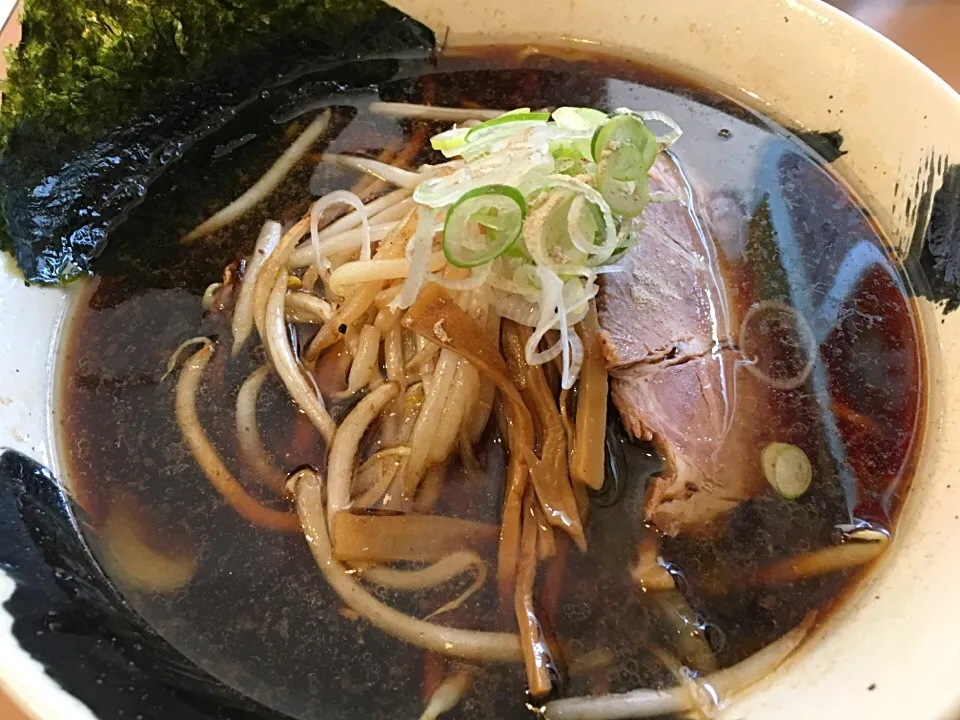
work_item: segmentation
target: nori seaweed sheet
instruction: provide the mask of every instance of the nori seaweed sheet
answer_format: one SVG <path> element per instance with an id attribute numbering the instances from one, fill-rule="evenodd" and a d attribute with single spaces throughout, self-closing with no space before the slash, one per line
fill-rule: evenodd
<path id="1" fill-rule="evenodd" d="M 132 217 L 160 178 L 252 114 L 262 114 L 263 106 L 279 107 L 285 98 L 316 102 L 318 95 L 340 94 L 387 80 L 397 71 L 399 57 L 424 57 L 433 49 L 433 33 L 379 0 L 162 0 L 143 5 L 136 0 L 72 0 L 66 13 L 63 0 L 28 0 L 24 20 L 24 40 L 11 56 L 10 81 L 6 84 L 0 128 L 5 147 L 0 162 L 0 204 L 6 227 L 0 245 L 13 255 L 27 282 L 61 284 L 91 272 L 115 229 Z M 367 57 L 385 58 L 382 63 L 349 63 Z"/>

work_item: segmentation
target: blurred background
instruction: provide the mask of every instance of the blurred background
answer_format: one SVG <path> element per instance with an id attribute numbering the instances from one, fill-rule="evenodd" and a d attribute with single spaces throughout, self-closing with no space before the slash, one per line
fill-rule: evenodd
<path id="1" fill-rule="evenodd" d="M 831 0 L 831 4 L 877 30 L 915 56 L 960 91 L 960 0 Z M 0 46 L 6 47 L 19 41 L 19 28 L 16 19 L 17 0 L 0 0 L 0 18 L 10 17 L 0 30 Z M 0 692 L 0 717 L 4 720 L 28 720 L 4 695 Z M 6 61 L 0 56 L 0 75 L 5 74 Z"/>
<path id="2" fill-rule="evenodd" d="M 830 4 L 844 11 L 877 30 L 907 50 L 946 80 L 955 88 L 960 89 L 960 33 L 960 0 L 830 0 Z"/>

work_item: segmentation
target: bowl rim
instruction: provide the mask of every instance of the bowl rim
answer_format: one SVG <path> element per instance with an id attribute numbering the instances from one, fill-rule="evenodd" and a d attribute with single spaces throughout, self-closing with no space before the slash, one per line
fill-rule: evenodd
<path id="1" fill-rule="evenodd" d="M 12 618 L 2 609 L 0 616 L 0 688 L 31 717 L 40 720 L 96 720 L 95 713 L 66 691 L 18 644 L 11 631 Z M 9 442 L 0 434 L 0 444 L 26 450 L 40 461 L 59 470 L 54 425 L 55 410 L 51 407 L 53 392 L 50 382 L 56 372 L 59 342 L 57 333 L 70 302 L 71 292 L 44 291 L 47 297 L 37 303 L 36 290 L 26 290 L 10 268 L 0 270 L 0 302 L 7 301 L 14 308 L 33 317 L 45 319 L 50 334 L 42 338 L 49 348 L 43 355 L 46 364 L 30 377 L 46 376 L 44 437 Z M 843 33 L 875 46 L 873 52 L 894 58 L 904 76 L 928 83 L 943 107 L 952 107 L 954 116 L 960 117 L 960 96 L 945 81 L 907 52 L 877 32 L 821 0 L 764 0 L 764 7 L 799 19 L 833 25 Z M 938 323 L 930 306 L 925 309 L 923 322 L 927 338 L 939 343 Z M 5 601 L 13 591 L 14 581 L 0 571 L 0 600 Z M 747 88 L 738 88 L 742 93 L 735 98 L 755 107 L 763 100 L 756 96 L 751 99 Z M 20 5 L 16 0 L 0 0 L 0 14 L 8 8 L 11 13 Z M 938 365 L 938 357 L 931 357 L 930 377 L 935 378 L 944 372 Z M 419 0 L 394 0 L 394 4 L 403 9 L 418 4 Z M 949 706 L 955 713 L 960 711 L 960 689 Z M 780 121 L 775 108 L 759 107 L 760 111 Z M 588 44 L 593 49 L 609 49 L 593 46 L 588 39 L 581 38 L 573 42 Z M 946 414 L 945 410 L 934 407 L 930 412 L 935 416 Z M 927 430 L 940 432 L 934 417 Z M 0 380 L 9 374 L 0 361 Z M 0 319 L 0 328 L 12 326 L 12 321 Z M 740 5 L 759 5 L 749 0 L 739 0 Z M 863 592 L 871 581 L 864 580 L 859 592 Z M 571 38 L 554 38 L 569 43 Z M 465 35 L 463 44 L 472 44 Z M 929 355 L 938 355 L 934 346 Z M 854 190 L 859 190 L 854 177 Z"/>

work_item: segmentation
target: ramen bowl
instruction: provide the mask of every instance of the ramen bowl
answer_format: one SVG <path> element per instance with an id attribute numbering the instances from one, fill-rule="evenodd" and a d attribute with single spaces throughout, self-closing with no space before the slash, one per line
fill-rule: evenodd
<path id="1" fill-rule="evenodd" d="M 949 641 L 949 619 L 960 601 L 960 582 L 954 570 L 960 558 L 949 539 L 960 530 L 960 442 L 960 377 L 950 361 L 960 341 L 960 221 L 960 165 L 960 98 L 939 78 L 899 48 L 843 14 L 815 0 L 690 0 L 681 4 L 595 0 L 589 3 L 489 0 L 461 5 L 425 0 L 397 0 L 391 3 L 433 31 L 441 53 L 455 54 L 458 48 L 497 45 L 562 48 L 568 54 L 603 52 L 665 70 L 724 95 L 811 139 L 885 236 L 910 283 L 924 345 L 926 394 L 914 481 L 902 511 L 892 547 L 781 667 L 724 704 L 717 717 L 749 719 L 868 716 L 876 720 L 953 718 L 960 712 L 960 646 Z M 83 281 L 59 289 L 30 286 L 7 258 L 0 272 L 0 442 L 7 449 L 0 462 L 0 554 L 4 571 L 0 573 L 0 683 L 35 720 L 110 720 L 121 717 L 236 718 L 283 717 L 242 697 L 225 682 L 207 677 L 156 634 L 105 578 L 78 535 L 68 496 L 73 492 L 60 430 L 65 421 L 57 381 L 65 322 L 86 288 Z"/>

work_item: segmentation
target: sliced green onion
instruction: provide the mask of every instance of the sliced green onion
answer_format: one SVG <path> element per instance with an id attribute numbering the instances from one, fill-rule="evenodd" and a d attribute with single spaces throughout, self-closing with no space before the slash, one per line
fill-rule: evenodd
<path id="1" fill-rule="evenodd" d="M 574 176 L 588 172 L 587 163 L 593 162 L 590 153 L 590 138 L 571 138 L 565 137 L 560 139 L 550 140 L 549 145 L 549 150 L 556 163 L 556 172 Z"/>
<path id="2" fill-rule="evenodd" d="M 552 113 L 553 119 L 559 127 L 576 132 L 590 132 L 607 121 L 609 116 L 605 113 L 592 108 L 580 107 L 560 107 Z"/>
<path id="3" fill-rule="evenodd" d="M 457 128 L 435 135 L 431 139 L 431 145 L 433 149 L 443 152 L 445 155 L 460 148 L 466 144 L 466 138 L 470 130 L 469 128 Z"/>
<path id="4" fill-rule="evenodd" d="M 642 168 L 643 157 L 638 149 L 625 144 L 614 151 L 606 153 L 598 167 L 596 179 L 598 189 L 614 213 L 630 217 L 640 215 L 649 201 L 649 187 L 647 171 Z"/>
<path id="5" fill-rule="evenodd" d="M 599 266 L 606 262 L 617 247 L 621 244 L 618 236 L 617 221 L 611 210 L 609 203 L 597 189 L 577 178 L 557 174 L 549 176 L 538 181 L 530 181 L 524 185 L 530 190 L 525 192 L 525 196 L 529 197 L 531 192 L 542 192 L 552 188 L 562 188 L 584 196 L 586 200 L 597 206 L 603 218 L 604 240 L 591 255 L 586 264 L 590 266 Z M 540 262 L 534 249 L 527 242 L 527 247 L 534 259 Z M 544 193 L 545 197 L 549 197 L 550 193 Z"/>
<path id="6" fill-rule="evenodd" d="M 549 149 L 552 156 L 556 159 L 582 160 L 583 156 L 580 149 L 577 144 L 577 141 L 569 138 L 563 138 L 549 141 Z"/>
<path id="7" fill-rule="evenodd" d="M 575 248 L 588 255 L 596 252 L 596 247 L 602 244 L 605 236 L 603 214 L 595 204 L 589 201 L 582 195 L 577 195 L 571 204 L 567 219 L 569 237 Z"/>
<path id="8" fill-rule="evenodd" d="M 521 193 L 509 185 L 487 185 L 475 189 L 463 195 L 447 213 L 443 234 L 443 251 L 448 261 L 457 267 L 471 268 L 487 263 L 504 253 L 513 245 L 521 233 L 526 212 L 526 204 Z"/>
<path id="9" fill-rule="evenodd" d="M 488 128 L 514 122 L 546 122 L 550 117 L 550 113 L 544 112 L 532 112 L 527 108 L 523 108 L 506 113 L 496 118 L 491 119 L 477 125 L 470 129 L 466 136 L 467 143 L 479 132 Z"/>
<path id="10" fill-rule="evenodd" d="M 591 152 L 598 165 L 596 180 L 598 188 L 614 212 L 630 217 L 639 215 L 649 201 L 648 173 L 653 164 L 660 149 L 655 137 L 640 119 L 632 115 L 617 115 L 597 129 L 593 137 Z"/>
<path id="11" fill-rule="evenodd" d="M 579 161 L 567 158 L 559 158 L 556 163 L 556 171 L 557 173 L 574 177 L 581 174 L 583 171 L 583 167 Z"/>
<path id="12" fill-rule="evenodd" d="M 610 152 L 604 156 L 603 162 L 610 178 L 622 182 L 628 182 L 646 174 L 644 166 L 645 159 L 641 151 L 631 145 L 622 145 L 617 149 Z"/>
<path id="13" fill-rule="evenodd" d="M 639 150 L 643 157 L 642 168 L 646 172 L 652 167 L 660 148 L 655 136 L 638 117 L 631 115 L 617 115 L 598 128 L 593 137 L 591 148 L 593 159 L 599 163 L 604 152 L 608 150 L 615 150 L 625 145 L 629 145 Z"/>
<path id="14" fill-rule="evenodd" d="M 504 257 L 517 258 L 529 261 L 531 258 L 521 238 L 519 241 L 516 241 L 505 249 L 501 255 Z"/>
<path id="15" fill-rule="evenodd" d="M 780 495 L 788 499 L 794 499 L 802 495 L 810 486 L 812 479 L 812 467 L 809 459 L 802 449 L 793 444 L 775 442 L 767 445 L 762 452 L 761 458 L 764 474 L 768 481 Z"/>
<path id="16" fill-rule="evenodd" d="M 646 124 L 653 122 L 659 122 L 670 128 L 670 132 L 664 135 L 660 135 L 656 136 L 657 142 L 663 150 L 670 147 L 682 136 L 682 130 L 677 122 L 663 112 L 657 111 L 641 111 L 637 112 L 633 111 L 628 108 L 619 108 L 615 114 L 628 114 L 637 117 Z"/>

